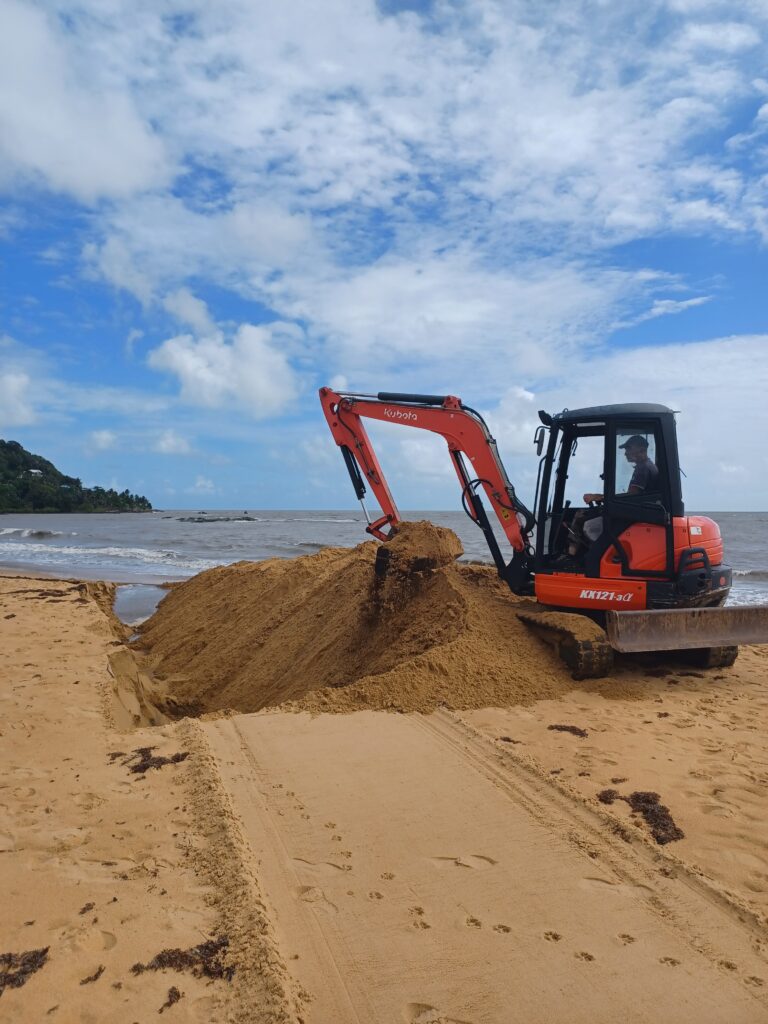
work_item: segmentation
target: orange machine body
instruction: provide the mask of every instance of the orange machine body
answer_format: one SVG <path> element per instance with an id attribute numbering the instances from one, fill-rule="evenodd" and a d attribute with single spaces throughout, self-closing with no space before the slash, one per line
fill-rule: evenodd
<path id="1" fill-rule="evenodd" d="M 613 549 L 607 549 L 600 562 L 599 578 L 568 572 L 535 575 L 535 594 L 540 603 L 552 606 L 598 611 L 611 610 L 642 610 L 651 606 L 648 600 L 648 581 L 641 578 L 632 579 L 622 572 L 622 566 Z M 621 544 L 627 555 L 630 572 L 664 571 L 666 563 L 665 527 L 635 522 L 620 535 Z M 682 555 L 693 548 L 704 548 L 712 566 L 720 566 L 723 558 L 723 543 L 718 525 L 711 519 L 701 516 L 675 517 L 672 523 L 674 534 L 675 570 L 679 569 Z M 714 582 L 721 587 L 727 583 L 724 578 Z"/>

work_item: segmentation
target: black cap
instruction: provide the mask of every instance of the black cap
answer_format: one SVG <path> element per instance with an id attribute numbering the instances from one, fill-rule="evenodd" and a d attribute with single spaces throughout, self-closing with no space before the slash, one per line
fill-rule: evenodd
<path id="1" fill-rule="evenodd" d="M 639 446 L 647 448 L 649 443 L 647 438 L 636 434 L 629 437 L 625 443 L 620 445 L 619 448 L 625 449 L 631 446 Z"/>

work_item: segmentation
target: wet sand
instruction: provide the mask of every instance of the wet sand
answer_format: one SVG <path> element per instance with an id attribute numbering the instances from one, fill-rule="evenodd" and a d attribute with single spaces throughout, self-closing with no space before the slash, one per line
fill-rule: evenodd
<path id="1" fill-rule="evenodd" d="M 622 669 L 614 679 L 575 685 L 557 663 L 545 657 L 547 687 L 526 700 L 395 714 L 382 710 L 318 714 L 295 708 L 233 714 L 221 709 L 175 722 L 168 718 L 168 680 L 159 686 L 109 610 L 110 587 L 0 577 L 1 707 L 0 845 L 6 901 L 0 921 L 0 1021 L 147 1021 L 161 1017 L 179 1021 L 449 1024 L 646 1021 L 768 1022 L 768 872 L 763 797 L 768 770 L 766 649 L 746 649 L 732 669 L 692 674 L 678 666 Z M 645 820 L 621 799 L 607 806 L 596 798 L 602 790 L 657 792 L 685 838 L 658 846 Z M 437 649 L 428 653 L 445 685 Z M 522 674 L 506 692 L 520 695 Z"/>

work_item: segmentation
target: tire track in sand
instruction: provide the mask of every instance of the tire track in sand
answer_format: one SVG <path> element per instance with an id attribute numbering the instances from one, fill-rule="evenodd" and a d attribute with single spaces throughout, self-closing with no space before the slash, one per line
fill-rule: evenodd
<path id="1" fill-rule="evenodd" d="M 758 925 L 684 876 L 667 877 L 668 863 L 640 844 L 629 845 L 611 833 L 605 821 L 514 760 L 501 759 L 495 747 L 448 712 L 422 717 L 365 712 L 351 716 L 251 715 L 202 723 L 251 853 L 288 968 L 313 997 L 307 1014 L 310 1024 L 379 1024 L 460 1021 L 464 1024 L 540 1024 L 566 1018 L 572 1024 L 612 1024 L 617 1019 L 643 1024 L 669 1018 L 679 1024 L 768 1023 L 764 992 L 749 980 L 767 976 Z"/>

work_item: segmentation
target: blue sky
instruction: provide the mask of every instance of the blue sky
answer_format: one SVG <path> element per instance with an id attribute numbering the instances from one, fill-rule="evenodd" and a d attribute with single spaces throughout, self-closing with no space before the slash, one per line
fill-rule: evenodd
<path id="1" fill-rule="evenodd" d="M 144 492 L 157 507 L 344 508 L 355 503 L 344 469 L 324 424 L 316 395 L 319 385 L 456 394 L 486 414 L 522 498 L 533 497 L 536 410 L 625 401 L 659 401 L 676 408 L 687 503 L 691 508 L 768 508 L 766 308 L 768 217 L 768 9 L 762 0 L 634 2 L 330 0 L 318 3 L 52 1 L 0 0 L 0 437 L 15 439 L 86 481 Z M 456 483 L 440 440 L 392 426 L 372 431 L 401 508 L 456 508 Z"/>

